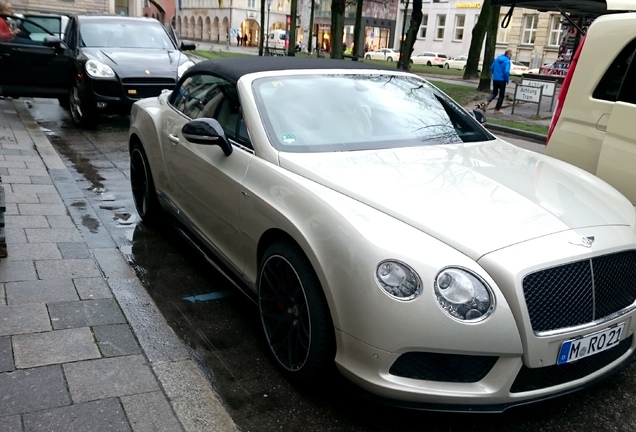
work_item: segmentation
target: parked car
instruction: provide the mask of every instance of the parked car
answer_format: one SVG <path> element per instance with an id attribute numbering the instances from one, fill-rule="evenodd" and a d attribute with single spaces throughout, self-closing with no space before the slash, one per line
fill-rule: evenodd
<path id="1" fill-rule="evenodd" d="M 400 53 L 388 48 L 385 48 L 374 51 L 366 52 L 364 58 L 368 60 L 385 60 L 390 62 L 394 61 L 398 61 L 400 57 Z"/>
<path id="2" fill-rule="evenodd" d="M 463 70 L 465 69 L 468 57 L 467 55 L 463 55 L 447 59 L 442 66 L 446 69 L 456 69 Z M 481 71 L 482 67 L 482 61 L 480 60 L 478 67 L 478 71 Z"/>
<path id="3" fill-rule="evenodd" d="M 26 14 L 21 20 L 21 25 L 29 28 L 32 34 L 39 34 L 34 40 L 16 37 L 10 42 L 0 42 L 0 91 L 3 96 L 46 97 L 58 98 L 62 106 L 70 108 L 72 120 L 79 126 L 88 127 L 96 125 L 100 114 L 129 114 L 131 105 L 141 98 L 159 95 L 163 89 L 171 89 L 184 71 L 195 63 L 181 50 L 193 50 L 195 46 L 194 42 L 184 41 L 177 43 L 176 36 L 172 34 L 155 19 L 120 16 L 76 15 L 70 16 Z"/>
<path id="4" fill-rule="evenodd" d="M 445 54 L 441 53 L 429 52 L 423 52 L 411 58 L 411 63 L 414 64 L 443 67 L 445 62 L 449 57 Z"/>
<path id="5" fill-rule="evenodd" d="M 144 222 L 164 230 L 168 212 L 188 231 L 194 242 L 255 302 L 272 360 L 286 377 L 302 384 L 322 379 L 335 364 L 341 373 L 364 390 L 394 403 L 421 408 L 495 411 L 563 394 L 591 385 L 632 360 L 636 319 L 636 210 L 619 192 L 589 173 L 549 157 L 513 146 L 494 136 L 450 98 L 418 75 L 342 60 L 256 57 L 202 61 L 185 72 L 173 91 L 136 102 L 132 107 L 129 140 L 131 185 L 136 209 Z"/>
<path id="6" fill-rule="evenodd" d="M 520 62 L 516 61 L 511 61 L 510 75 L 513 76 L 521 76 L 528 71 L 529 67 L 524 64 Z"/>
<path id="7" fill-rule="evenodd" d="M 608 182 L 624 194 L 636 207 L 636 128 L 633 123 L 636 116 L 636 63 L 634 59 L 636 52 L 636 13 L 618 13 L 599 17 L 590 26 L 571 63 L 560 91 L 557 105 L 549 131 L 546 150 L 549 155 L 576 165 Z"/>

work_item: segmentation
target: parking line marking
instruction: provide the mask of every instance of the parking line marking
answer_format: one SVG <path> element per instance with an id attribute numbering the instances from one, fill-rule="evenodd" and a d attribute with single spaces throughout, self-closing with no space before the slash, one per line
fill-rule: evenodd
<path id="1" fill-rule="evenodd" d="M 187 297 L 185 297 L 182 299 L 193 303 L 198 302 L 202 302 L 220 299 L 234 295 L 236 293 L 233 291 L 218 291 L 220 292 L 215 292 L 204 294 Z"/>

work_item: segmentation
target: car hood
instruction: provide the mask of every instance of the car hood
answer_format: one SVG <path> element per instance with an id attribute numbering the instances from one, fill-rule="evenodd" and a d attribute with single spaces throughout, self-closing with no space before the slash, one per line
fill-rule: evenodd
<path id="1" fill-rule="evenodd" d="M 625 198 L 604 182 L 577 168 L 540 154 L 519 148 L 499 140 L 479 143 L 336 153 L 280 153 L 280 166 L 355 199 L 427 233 L 463 252 L 475 260 L 492 251 L 535 238 L 571 229 L 605 225 L 635 225 L 634 208 Z"/>
<path id="2" fill-rule="evenodd" d="M 169 50 L 162 49 L 118 48 L 83 48 L 82 53 L 89 59 L 93 59 L 98 60 L 112 68 L 117 74 L 121 78 L 142 76 L 155 77 L 168 77 L 176 79 L 178 66 L 189 59 L 186 55 L 177 49 Z"/>

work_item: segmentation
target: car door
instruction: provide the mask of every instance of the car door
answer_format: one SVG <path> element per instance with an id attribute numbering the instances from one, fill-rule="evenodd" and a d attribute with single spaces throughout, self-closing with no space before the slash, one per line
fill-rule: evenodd
<path id="1" fill-rule="evenodd" d="M 201 73 L 187 78 L 175 92 L 175 97 L 170 99 L 174 109 L 165 125 L 164 135 L 168 142 L 162 142 L 172 197 L 185 218 L 215 251 L 236 267 L 240 273 L 243 269 L 243 249 L 240 240 L 240 204 L 244 197 L 240 187 L 253 154 L 242 118 L 235 84 L 213 75 Z M 194 144 L 184 139 L 181 129 L 189 120 L 200 118 L 216 118 L 222 126 L 228 139 L 233 145 L 233 153 L 227 157 L 219 146 Z"/>
<path id="2" fill-rule="evenodd" d="M 609 116 L 599 156 L 596 174 L 619 190 L 636 206 L 636 128 L 633 123 L 636 115 L 636 39 L 626 46 L 610 69 L 614 68 L 615 73 L 607 87 L 610 93 L 615 87 L 618 91 L 614 105 Z M 620 87 L 615 86 L 620 82 Z"/>
<path id="3" fill-rule="evenodd" d="M 45 97 L 66 97 L 69 91 L 72 74 L 73 56 L 71 51 L 59 37 L 62 33 L 62 17 L 55 15 L 26 15 L 20 24 L 22 37 L 14 37 L 11 41 L 0 42 L 0 86 L 2 94 L 6 96 Z"/>

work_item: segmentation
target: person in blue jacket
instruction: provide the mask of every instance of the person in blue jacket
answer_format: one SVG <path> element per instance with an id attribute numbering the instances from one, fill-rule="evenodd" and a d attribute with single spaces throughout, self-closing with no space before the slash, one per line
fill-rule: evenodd
<path id="1" fill-rule="evenodd" d="M 507 49 L 504 54 L 499 55 L 493 62 L 491 66 L 492 78 L 492 84 L 493 86 L 492 91 L 485 104 L 482 104 L 482 109 L 485 111 L 487 107 L 494 99 L 498 97 L 494 113 L 501 113 L 501 109 L 505 96 L 506 87 L 509 82 L 510 76 L 512 49 Z"/>

